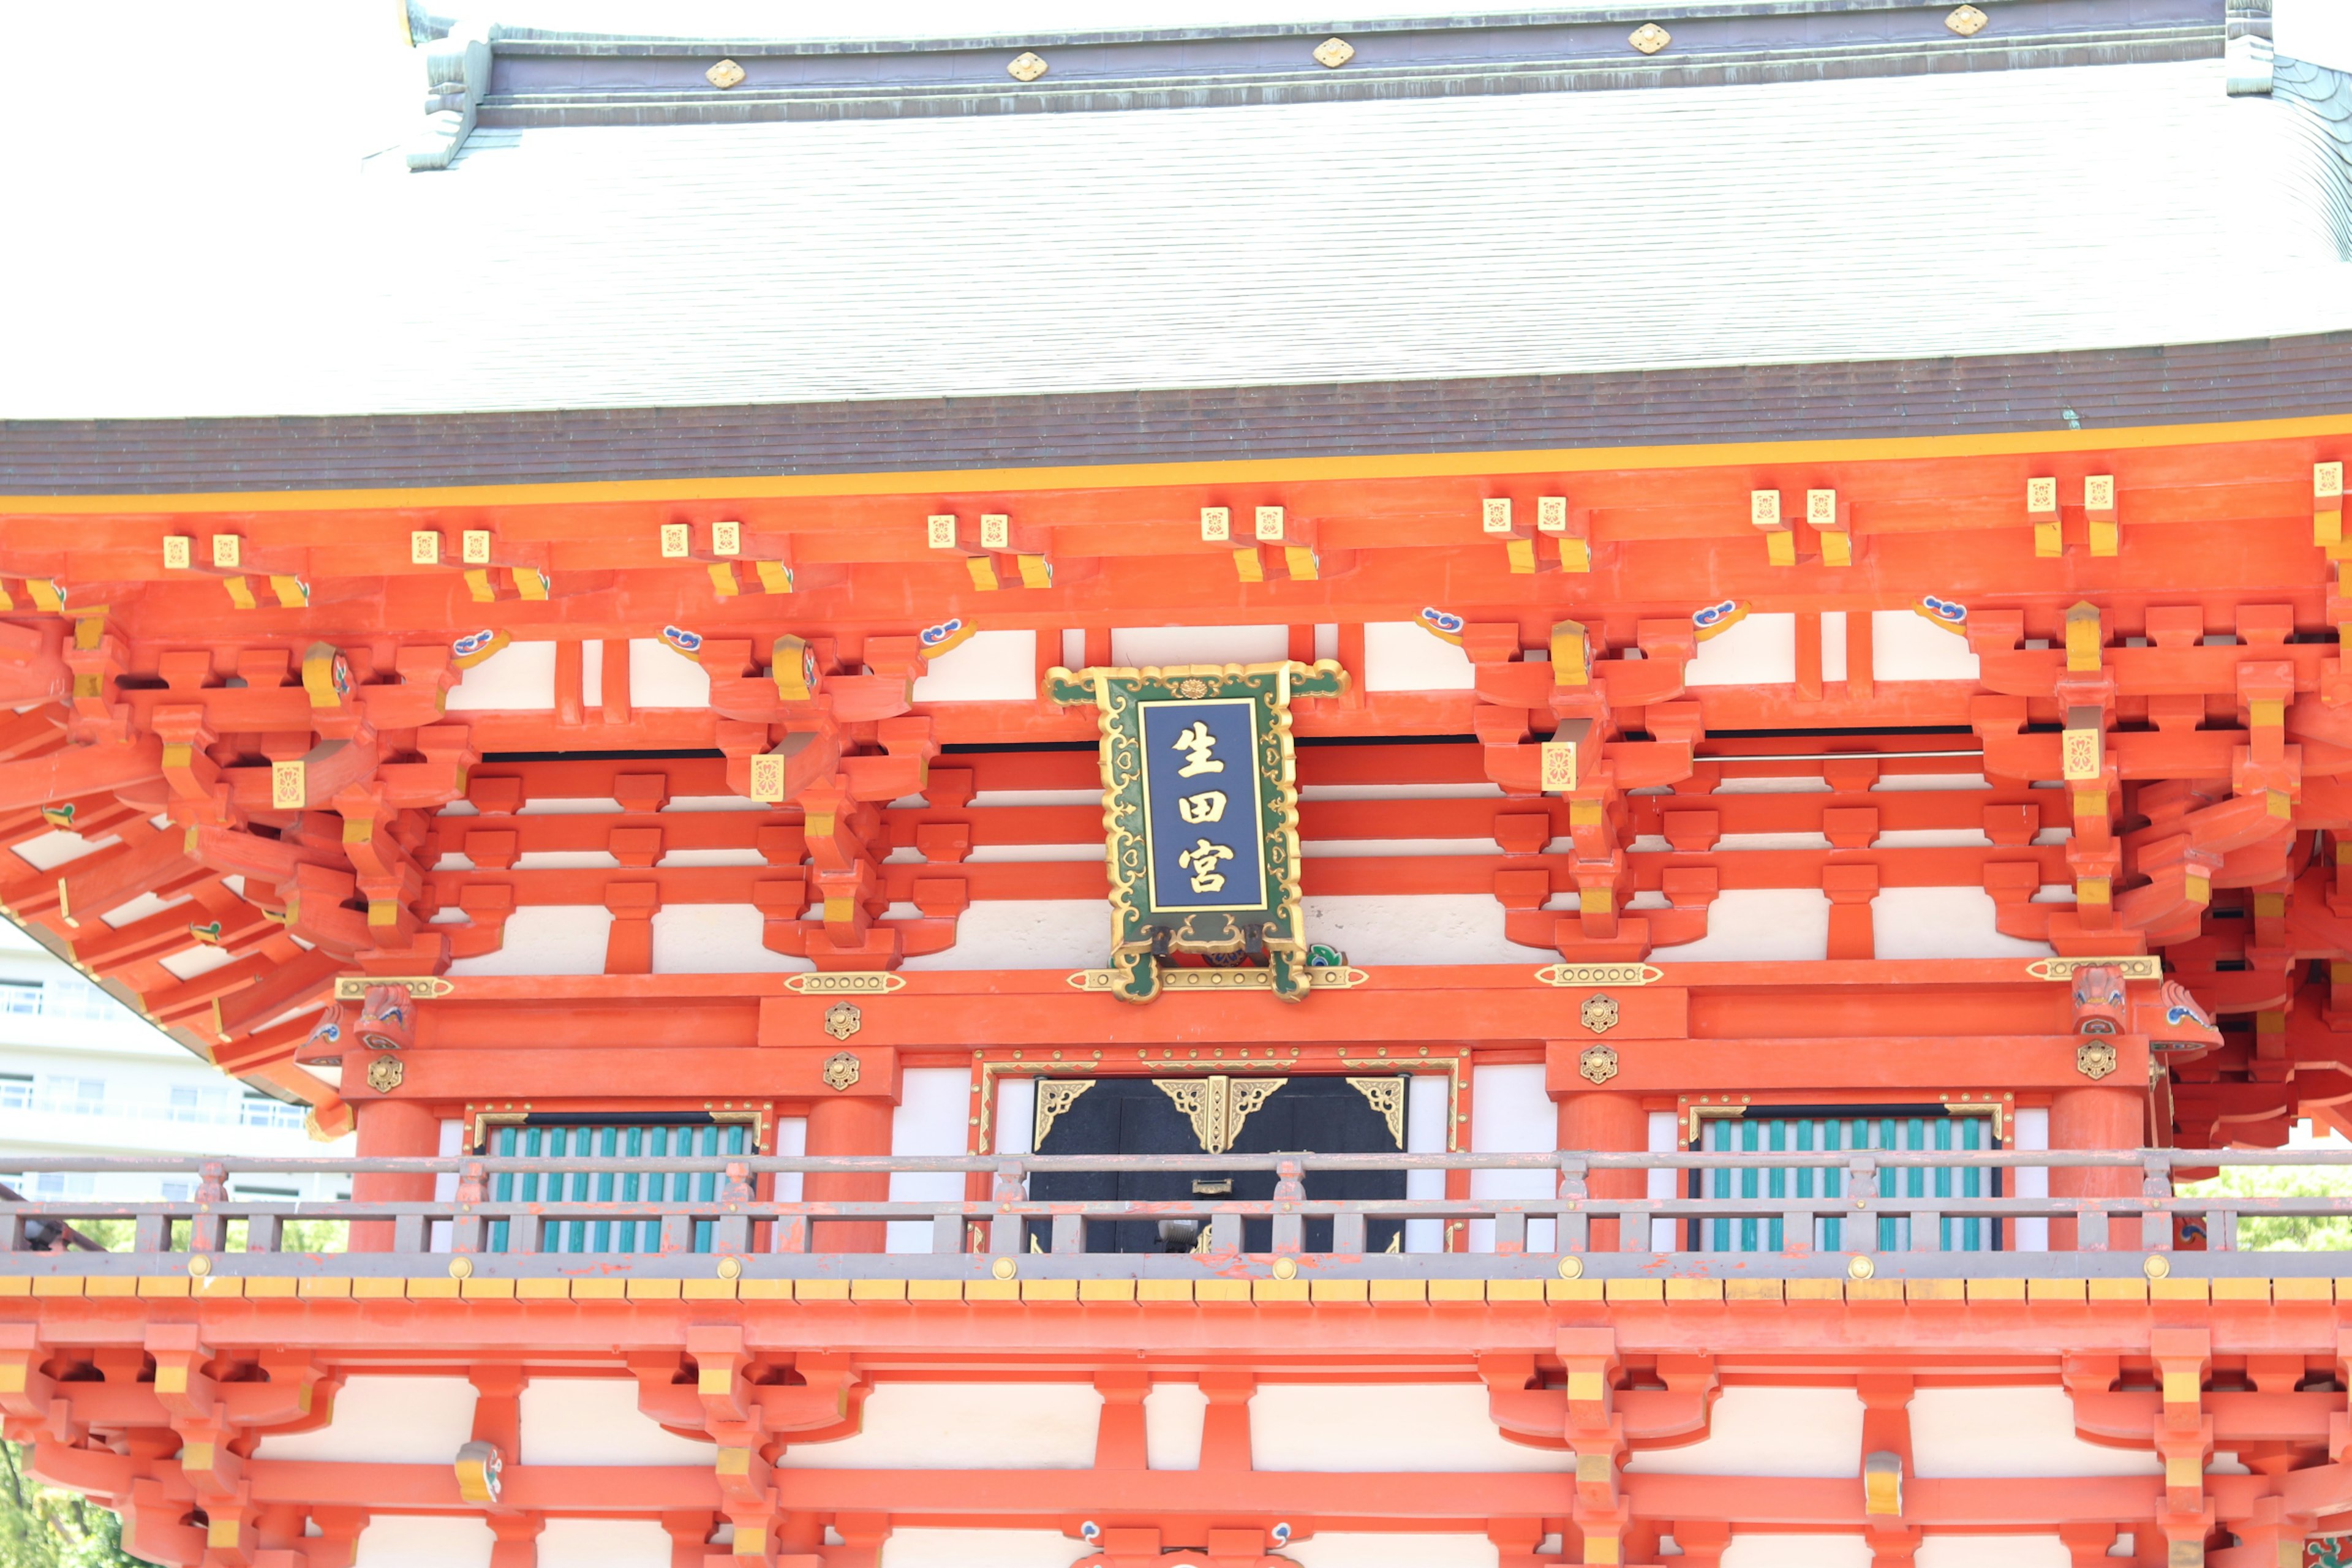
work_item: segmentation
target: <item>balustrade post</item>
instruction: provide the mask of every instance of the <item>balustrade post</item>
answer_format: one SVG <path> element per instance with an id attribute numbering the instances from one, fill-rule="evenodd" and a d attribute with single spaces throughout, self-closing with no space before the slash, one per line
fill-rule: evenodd
<path id="1" fill-rule="evenodd" d="M 1285 1158 L 1277 1163 L 1277 1178 L 1273 1195 L 1277 1211 L 1272 1220 L 1272 1249 L 1276 1254 L 1297 1255 L 1303 1251 L 1303 1217 L 1297 1212 L 1296 1205 L 1305 1200 L 1301 1163 L 1297 1158 Z"/>
<path id="2" fill-rule="evenodd" d="M 1841 1250 L 1852 1253 L 1874 1253 L 1879 1250 L 1877 1163 L 1874 1156 L 1859 1155 L 1846 1161 L 1846 1206 L 1841 1229 Z"/>
<path id="3" fill-rule="evenodd" d="M 225 1242 L 225 1220 L 218 1208 L 226 1200 L 225 1163 L 208 1159 L 200 1164 L 200 1180 L 194 1197 L 197 1212 L 191 1221 L 190 1248 L 192 1252 L 215 1252 L 223 1249 Z"/>
<path id="4" fill-rule="evenodd" d="M 751 1217 L 743 1211 L 753 1200 L 754 1190 L 747 1164 L 738 1160 L 727 1163 L 719 1196 L 723 1211 L 713 1223 L 713 1250 L 718 1253 L 739 1254 L 749 1250 L 751 1240 Z"/>
<path id="5" fill-rule="evenodd" d="M 468 1159 L 461 1168 L 455 1195 L 455 1207 L 451 1228 L 451 1251 L 459 1254 L 474 1254 L 482 1251 L 485 1244 L 485 1223 L 478 1207 L 485 1201 L 487 1184 L 483 1163 L 478 1159 Z"/>
<path id="6" fill-rule="evenodd" d="M 2173 1197 L 2170 1161 L 2161 1153 L 2151 1152 L 2144 1153 L 2142 1163 L 2142 1196 L 2149 1205 L 2141 1217 L 2140 1247 L 2147 1251 L 2171 1251 L 2174 1246 L 2175 1226 L 2171 1205 Z"/>
<path id="7" fill-rule="evenodd" d="M 1563 1206 L 1558 1224 L 1556 1248 L 1561 1254 L 1586 1252 L 1590 1239 L 1590 1218 L 1582 1206 L 1588 1196 L 1588 1163 L 1582 1157 L 1564 1152 L 1559 1155 L 1558 1194 Z"/>
<path id="8" fill-rule="evenodd" d="M 1001 1161 L 995 1170 L 992 1200 L 1000 1209 L 989 1221 L 989 1251 L 1001 1256 L 1016 1256 L 1024 1250 L 1024 1220 L 1017 1214 L 1005 1212 L 1003 1205 L 1022 1205 L 1027 1197 L 1025 1165 L 1017 1158 Z"/>

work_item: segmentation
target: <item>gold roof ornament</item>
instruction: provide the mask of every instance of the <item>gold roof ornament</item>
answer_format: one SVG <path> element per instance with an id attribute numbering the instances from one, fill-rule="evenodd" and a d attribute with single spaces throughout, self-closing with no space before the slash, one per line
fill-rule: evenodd
<path id="1" fill-rule="evenodd" d="M 1313 57 L 1324 68 L 1336 69 L 1345 65 L 1354 58 L 1356 51 L 1353 46 L 1344 39 L 1335 36 L 1328 38 L 1312 51 Z"/>
<path id="2" fill-rule="evenodd" d="M 1629 34 L 1628 43 L 1637 51 L 1645 55 L 1654 55 L 1666 47 L 1672 42 L 1672 36 L 1666 29 L 1654 23 L 1645 23 Z"/>
<path id="3" fill-rule="evenodd" d="M 712 86 L 722 90 L 730 89 L 744 80 L 747 74 L 740 66 L 730 58 L 724 58 L 709 68 L 704 74 Z"/>
<path id="4" fill-rule="evenodd" d="M 1990 16 L 1974 4 L 1963 4 L 1949 13 L 1945 19 L 1945 24 L 1950 31 L 1964 37 L 1975 36 L 1989 25 Z"/>
<path id="5" fill-rule="evenodd" d="M 1009 63 L 1006 70 L 1013 78 L 1024 83 L 1034 81 L 1046 73 L 1049 68 L 1045 59 L 1033 51 L 1024 51 Z"/>

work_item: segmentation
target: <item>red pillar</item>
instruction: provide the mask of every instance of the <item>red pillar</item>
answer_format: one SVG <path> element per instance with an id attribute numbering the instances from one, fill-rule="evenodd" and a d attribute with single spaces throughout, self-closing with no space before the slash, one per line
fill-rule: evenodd
<path id="1" fill-rule="evenodd" d="M 357 1153 L 360 1158 L 431 1157 L 439 1153 L 440 1119 L 430 1107 L 412 1101 L 373 1099 L 355 1105 Z M 431 1175 L 362 1173 L 353 1176 L 353 1199 L 357 1202 L 424 1202 L 433 1198 L 435 1183 Z M 388 1252 L 394 1248 L 394 1224 L 388 1220 L 352 1223 L 348 1246 L 352 1252 Z"/>
<path id="2" fill-rule="evenodd" d="M 1599 1091 L 1566 1094 L 1558 1099 L 1559 1147 L 1564 1151 L 1642 1152 L 1648 1147 L 1648 1117 L 1636 1095 Z M 1593 1171 L 1588 1177 L 1588 1193 L 1594 1198 L 1639 1198 L 1647 1194 L 1646 1173 L 1640 1171 Z M 1595 1252 L 1613 1251 L 1619 1247 L 1619 1226 L 1614 1219 L 1592 1222 L 1589 1247 Z"/>
<path id="3" fill-rule="evenodd" d="M 2143 1145 L 2145 1109 L 2140 1094 L 2128 1089 L 2084 1087 L 2054 1094 L 2051 1104 L 2049 1144 L 2052 1150 L 2137 1150 Z M 2048 1186 L 2053 1196 L 2130 1197 L 2140 1192 L 2140 1172 L 2129 1167 L 2093 1169 L 2053 1167 Z M 2077 1245 L 2076 1226 L 2073 1221 L 2053 1220 L 2050 1243 L 2053 1250 L 2070 1250 Z M 2126 1227 L 2110 1225 L 2109 1246 L 2121 1250 L 2137 1247 L 2137 1236 L 2118 1234 Z"/>
<path id="4" fill-rule="evenodd" d="M 839 1095 L 812 1103 L 807 1120 L 806 1150 L 808 1156 L 882 1156 L 891 1152 L 893 1108 L 891 1101 L 879 1097 Z M 803 1183 L 806 1200 L 812 1203 L 877 1202 L 888 1198 L 888 1178 L 886 1173 L 846 1174 L 810 1174 Z M 886 1245 L 886 1226 L 880 1221 L 820 1224 L 814 1226 L 810 1249 L 831 1252 L 882 1252 Z"/>

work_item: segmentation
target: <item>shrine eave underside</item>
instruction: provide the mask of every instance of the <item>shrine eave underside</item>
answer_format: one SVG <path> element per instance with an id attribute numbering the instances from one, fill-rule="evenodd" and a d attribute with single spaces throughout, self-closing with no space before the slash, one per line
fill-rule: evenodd
<path id="1" fill-rule="evenodd" d="M 1539 375 L 792 404 L 298 417 L 0 421 L 0 506 L 82 512 L 134 510 L 451 504 L 906 491 L 929 488 L 1127 488 L 1243 478 L 1307 480 L 1921 458 L 2284 438 L 2338 430 L 2352 413 L 2352 331 L 2274 339 L 2076 353 Z"/>

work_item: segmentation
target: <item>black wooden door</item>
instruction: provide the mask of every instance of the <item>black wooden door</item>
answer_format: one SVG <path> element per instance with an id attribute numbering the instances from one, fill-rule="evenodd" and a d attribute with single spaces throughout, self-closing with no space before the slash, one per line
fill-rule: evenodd
<path id="1" fill-rule="evenodd" d="M 1202 1152 L 1393 1152 L 1402 1150 L 1405 1081 L 1401 1076 L 1374 1079 L 1216 1077 L 1187 1079 L 1118 1079 L 1040 1080 L 1034 1150 L 1041 1154 L 1195 1154 Z M 1276 1178 L 1273 1172 L 1040 1173 L 1031 1178 L 1031 1195 L 1041 1201 L 1174 1202 L 1194 1197 L 1270 1201 Z M 1185 1225 L 1140 1220 L 1089 1224 L 1086 1239 L 1088 1251 L 1189 1251 L 1204 1239 Z M 1406 1186 L 1402 1171 L 1308 1174 L 1305 1190 L 1309 1199 L 1402 1199 Z M 1402 1222 L 1378 1220 L 1368 1226 L 1368 1249 L 1379 1252 L 1401 1244 Z M 1264 1252 L 1271 1247 L 1271 1221 L 1251 1220 L 1244 1226 L 1244 1249 Z M 1304 1239 L 1309 1251 L 1330 1250 L 1332 1224 L 1310 1220 Z M 1034 1223 L 1030 1243 L 1040 1250 L 1050 1247 L 1050 1227 Z"/>

